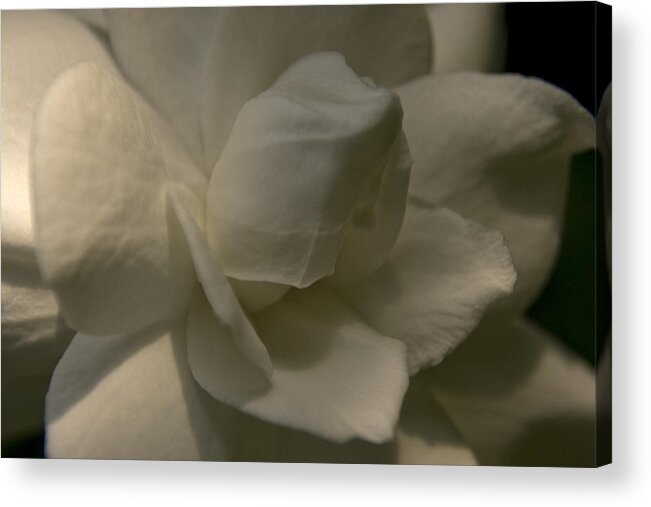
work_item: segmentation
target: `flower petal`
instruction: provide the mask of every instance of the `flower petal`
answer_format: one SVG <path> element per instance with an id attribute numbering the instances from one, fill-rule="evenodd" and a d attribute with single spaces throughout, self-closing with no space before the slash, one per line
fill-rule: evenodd
<path id="1" fill-rule="evenodd" d="M 476 463 L 473 453 L 460 438 L 457 431 L 426 390 L 412 379 L 404 400 L 394 440 L 384 444 L 374 444 L 356 439 L 346 443 L 333 443 L 313 435 L 272 424 L 243 414 L 238 420 L 237 433 L 233 441 L 234 461 L 252 461 L 306 463 L 437 464 L 467 465 Z"/>
<path id="2" fill-rule="evenodd" d="M 64 9 L 60 11 L 67 15 L 75 17 L 79 19 L 94 29 L 99 30 L 102 34 L 106 35 L 107 27 L 103 9 Z"/>
<path id="3" fill-rule="evenodd" d="M 472 449 L 463 440 L 445 413 L 430 395 L 422 381 L 417 377 L 411 379 L 409 388 L 405 397 L 400 417 L 396 438 L 397 462 L 401 464 L 473 465 L 477 465 L 477 461 Z"/>
<path id="4" fill-rule="evenodd" d="M 341 289 L 347 301 L 380 333 L 407 343 L 410 373 L 439 362 L 471 332 L 490 303 L 510 293 L 516 278 L 508 250 L 500 233 L 487 230 L 447 209 L 437 209 L 412 203 L 408 205 L 404 225 L 395 247 L 386 263 L 377 271 L 366 279 Z"/>
<path id="5" fill-rule="evenodd" d="M 190 255 L 182 233 L 167 199 L 166 181 L 184 178 L 186 186 L 196 192 L 205 187 L 205 180 L 181 149 L 163 122 L 117 77 L 92 64 L 81 63 L 64 72 L 50 88 L 40 107 L 33 137 L 33 169 L 39 262 L 46 282 L 55 289 L 68 324 L 78 331 L 96 335 L 116 334 L 133 331 L 160 320 L 172 318 L 186 309 L 195 282 Z"/>
<path id="6" fill-rule="evenodd" d="M 2 304 L 2 437 L 4 442 L 14 438 L 32 436 L 41 432 L 43 428 L 45 395 L 50 378 L 56 364 L 74 334 L 63 324 L 55 298 L 51 291 L 43 288 L 34 263 L 21 264 L 12 259 L 9 270 L 3 258 Z"/>
<path id="7" fill-rule="evenodd" d="M 428 24 L 423 6 L 319 6 L 293 7 L 263 7 L 222 9 L 219 13 L 219 21 L 214 44 L 208 57 L 208 65 L 203 94 L 202 121 L 206 168 L 211 171 L 226 142 L 235 118 L 244 104 L 268 88 L 287 67 L 300 57 L 316 51 L 340 51 L 358 75 L 368 76 L 381 86 L 390 87 L 428 73 L 430 66 L 430 37 Z"/>
<path id="8" fill-rule="evenodd" d="M 514 322 L 499 322 L 489 326 L 483 325 L 444 363 L 428 371 L 426 377 L 431 392 L 475 452 L 481 464 L 505 466 L 595 466 L 595 374 L 584 361 L 564 348 L 553 338 L 529 322 L 523 320 Z"/>
<path id="9" fill-rule="evenodd" d="M 501 231 L 507 240 L 519 278 L 514 294 L 501 304 L 516 313 L 528 307 L 541 289 L 548 276 L 559 244 L 571 156 L 595 144 L 594 120 L 591 115 L 563 91 L 541 81 L 512 75 L 451 74 L 421 79 L 398 89 L 405 112 L 404 127 L 414 159 L 409 195 L 423 201 L 448 207 L 487 227 Z"/>
<path id="10" fill-rule="evenodd" d="M 401 130 L 402 113 L 396 94 L 369 84 L 357 76 L 339 53 L 314 53 L 299 60 L 289 67 L 269 89 L 245 105 L 237 118 L 227 144 L 210 179 L 207 202 L 207 227 L 208 241 L 226 275 L 241 280 L 269 282 L 303 288 L 334 272 L 342 242 L 350 233 L 360 254 L 370 249 L 356 231 L 371 230 L 377 234 L 369 240 L 380 252 L 372 251 L 371 264 L 381 265 L 384 255 L 395 239 L 401 224 L 406 198 L 410 160 Z M 374 224 L 376 206 L 387 223 Z"/>
<path id="11" fill-rule="evenodd" d="M 61 13 L 49 11 L 5 11 L 2 17 L 2 149 L 1 153 L 2 177 L 1 191 L 2 213 L 2 236 L 3 260 L 8 255 L 33 255 L 33 233 L 29 168 L 29 151 L 34 115 L 38 103 L 56 76 L 64 69 L 78 61 L 92 61 L 107 68 L 113 68 L 112 59 L 99 39 L 83 23 Z"/>
<path id="12" fill-rule="evenodd" d="M 173 125 L 197 163 L 201 165 L 203 161 L 199 116 L 202 80 L 206 54 L 210 47 L 213 37 L 218 9 L 185 8 L 131 9 L 107 9 L 105 14 L 112 46 L 121 69 L 127 77 Z"/>
<path id="13" fill-rule="evenodd" d="M 53 368 L 72 336 L 59 317 L 59 309 L 52 292 L 44 288 L 35 256 L 29 161 L 29 149 L 34 115 L 38 102 L 59 72 L 77 61 L 88 60 L 112 69 L 112 59 L 100 40 L 84 24 L 61 13 L 38 11 L 2 11 L 2 119 L 1 177 L 2 239 L 2 428 L 3 440 L 42 432 L 45 393 Z"/>
<path id="14" fill-rule="evenodd" d="M 395 439 L 384 444 L 374 444 L 357 439 L 344 443 L 334 443 L 310 434 L 269 423 L 260 419 L 243 414 L 238 418 L 236 433 L 233 438 L 233 460 L 255 462 L 323 463 L 418 464 L 449 464 L 462 465 L 477 464 L 473 453 L 460 438 L 456 430 L 431 396 L 415 378 L 411 380 L 401 411 Z"/>
<path id="15" fill-rule="evenodd" d="M 229 365 L 232 350 L 226 350 L 227 339 L 221 339 L 221 345 L 202 349 L 203 355 L 189 356 L 207 364 L 220 365 L 209 374 L 207 368 L 201 370 L 205 375 L 198 375 L 195 360 L 190 363 L 198 382 L 214 397 L 243 411 L 267 421 L 305 431 L 335 442 L 343 442 L 356 437 L 377 443 L 384 442 L 392 438 L 402 399 L 408 383 L 404 344 L 377 334 L 326 289 L 314 287 L 303 291 L 291 291 L 282 299 L 256 316 L 255 324 L 270 354 L 274 369 L 267 388 L 253 376 L 237 367 L 241 362 Z M 225 331 L 212 316 L 207 305 L 193 306 L 189 320 L 189 345 L 212 339 L 214 344 Z M 226 380 L 237 373 L 239 384 Z"/>
<path id="16" fill-rule="evenodd" d="M 357 439 L 344 443 L 331 442 L 314 435 L 269 423 L 255 417 L 242 414 L 238 420 L 237 434 L 234 444 L 234 452 L 233 459 L 237 461 L 260 462 L 315 463 L 338 463 L 357 464 L 361 463 L 378 464 L 395 464 L 395 446 L 393 441 L 385 444 L 375 444 Z"/>
<path id="17" fill-rule="evenodd" d="M 334 286 L 353 282 L 365 277 L 379 268 L 387 258 L 397 239 L 403 224 L 407 201 L 412 159 L 404 132 L 401 132 L 394 142 L 387 160 L 375 203 L 369 216 L 371 221 L 362 220 L 360 226 L 350 228 L 345 237 L 338 254 L 334 274 L 325 279 Z"/>
<path id="18" fill-rule="evenodd" d="M 428 16 L 433 34 L 432 71 L 437 73 L 469 71 L 496 72 L 502 71 L 505 63 L 506 51 L 506 34 L 505 5 L 497 3 L 471 4 L 455 3 L 457 4 L 436 4 L 426 6 Z"/>
<path id="19" fill-rule="evenodd" d="M 173 325 L 149 329 L 138 334 L 100 338 L 81 335 L 76 336 L 55 370 L 47 397 L 47 430 L 46 437 L 47 455 L 52 458 L 189 460 L 223 460 L 229 458 L 228 447 L 229 409 L 215 402 L 195 382 L 187 365 L 184 324 L 179 320 Z"/>
<path id="20" fill-rule="evenodd" d="M 243 355 L 244 362 L 249 361 L 262 371 L 255 372 L 269 377 L 272 368 L 268 353 L 240 304 L 226 277 L 222 272 L 208 245 L 203 229 L 183 204 L 176 192 L 171 192 L 171 198 L 191 251 L 197 277 L 202 286 L 211 308 L 210 312 L 217 320 L 217 325 L 223 327 L 223 332 L 215 334 L 214 341 L 211 336 L 202 334 L 198 337 L 189 337 L 191 362 L 195 356 L 193 352 L 197 353 L 201 363 L 196 363 L 195 375 L 202 378 L 204 374 L 211 375 L 210 371 L 204 372 L 203 368 L 210 370 L 212 366 L 203 362 L 208 356 L 210 350 L 219 350 L 218 355 L 227 351 L 234 359 L 238 354 Z M 225 336 L 225 340 L 219 339 Z"/>
<path id="21" fill-rule="evenodd" d="M 378 445 L 357 440 L 344 444 L 330 442 L 316 436 L 270 423 L 262 419 L 239 412 L 237 424 L 230 444 L 233 452 L 232 459 L 238 461 L 299 462 L 373 463 L 378 462 L 389 463 L 393 461 L 393 450 L 391 445 Z M 270 387 L 269 380 L 254 368 L 235 346 L 228 330 L 217 323 L 204 297 L 200 293 L 193 303 L 188 322 L 188 351 L 189 363 L 197 381 L 220 400 L 243 399 L 265 393 Z M 233 406 L 240 406 L 236 401 Z"/>

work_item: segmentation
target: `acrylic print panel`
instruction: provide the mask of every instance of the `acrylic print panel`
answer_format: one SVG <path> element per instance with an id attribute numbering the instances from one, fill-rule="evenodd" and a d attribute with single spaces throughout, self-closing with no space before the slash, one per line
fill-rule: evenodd
<path id="1" fill-rule="evenodd" d="M 610 121 L 610 7 L 590 2 L 564 3 L 266 7 L 49 11 L 4 11 L 2 15 L 2 453 L 6 457 L 592 467 L 609 462 L 609 227 Z M 554 39 L 537 32 L 554 19 Z"/>

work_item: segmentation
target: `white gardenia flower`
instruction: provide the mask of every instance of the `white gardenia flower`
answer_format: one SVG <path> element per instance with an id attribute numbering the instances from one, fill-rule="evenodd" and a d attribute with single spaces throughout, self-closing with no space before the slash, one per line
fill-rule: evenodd
<path id="1" fill-rule="evenodd" d="M 36 281 L 3 274 L 3 362 L 32 357 L 34 348 L 58 351 L 68 344 L 52 323 L 59 310 L 75 335 L 58 363 L 46 395 L 47 451 L 49 457 L 386 462 L 509 462 L 510 443 L 531 420 L 590 410 L 591 373 L 561 355 L 518 319 L 546 280 L 556 250 L 570 156 L 594 144 L 594 120 L 567 94 L 545 83 L 524 77 L 472 74 L 429 75 L 431 44 L 429 26 L 422 7 L 255 8 L 105 11 L 108 45 L 83 23 L 56 12 L 16 12 L 3 14 L 3 259 L 33 275 L 34 259 L 57 302 Z M 501 371 L 484 374 L 515 350 L 533 362 L 523 375 L 506 373 L 511 383 L 504 389 Z M 487 346 L 497 356 L 487 363 L 466 346 L 437 366 L 473 331 L 490 305 L 492 310 L 470 340 Z M 570 372 L 580 390 L 551 388 L 560 398 L 549 404 L 549 379 Z M 513 395 L 523 410 L 507 424 Z M 480 424 L 491 403 L 495 423 Z M 30 317 L 38 299 L 44 319 Z M 530 412 L 532 389 L 541 402 Z M 524 342 L 513 343 L 514 330 L 524 333 Z M 485 398 L 476 383 L 489 387 Z"/>

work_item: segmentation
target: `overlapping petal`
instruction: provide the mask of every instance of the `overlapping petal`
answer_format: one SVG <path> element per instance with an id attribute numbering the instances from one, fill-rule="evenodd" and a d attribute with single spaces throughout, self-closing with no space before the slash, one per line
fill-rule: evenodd
<path id="1" fill-rule="evenodd" d="M 3 258 L 2 309 L 2 434 L 3 442 L 22 437 L 30 437 L 42 431 L 44 416 L 44 398 L 52 371 L 74 333 L 65 326 L 59 314 L 59 309 L 52 292 L 42 287 L 42 283 L 31 263 L 22 266 L 13 258 L 8 264 Z"/>
<path id="2" fill-rule="evenodd" d="M 111 57 L 99 38 L 80 22 L 61 13 L 46 11 L 3 11 L 2 16 L 2 148 L 1 152 L 2 258 L 2 417 L 3 440 L 42 430 L 45 393 L 51 372 L 72 335 L 60 318 L 58 305 L 52 293 L 44 287 L 34 253 L 31 179 L 29 169 L 29 149 L 35 110 L 44 93 L 60 71 L 78 61 L 89 60 L 108 68 L 112 67 Z"/>
<path id="3" fill-rule="evenodd" d="M 172 127 L 116 75 L 100 41 L 88 45 L 89 59 L 100 65 L 79 64 L 62 75 L 49 90 L 38 115 L 33 145 L 39 259 L 47 282 L 55 288 L 69 324 L 93 336 L 77 335 L 57 368 L 48 397 L 48 453 L 53 457 L 157 459 L 245 459 L 259 451 L 244 440 L 251 433 L 262 439 L 275 460 L 297 461 L 320 453 L 318 460 L 361 462 L 350 455 L 358 449 L 380 462 L 394 458 L 407 463 L 473 463 L 480 462 L 519 464 L 529 459 L 533 445 L 574 446 L 559 459 L 574 465 L 589 455 L 592 376 L 524 324 L 503 324 L 504 341 L 479 340 L 446 369 L 417 378 L 400 410 L 410 374 L 439 362 L 470 333 L 491 303 L 510 292 L 516 277 L 503 237 L 436 205 L 443 204 L 505 234 L 523 277 L 510 310 L 524 309 L 547 275 L 557 243 L 570 155 L 595 143 L 591 118 L 563 93 L 539 82 L 518 77 L 453 76 L 421 80 L 399 88 L 407 114 L 405 127 L 417 162 L 405 226 L 387 263 L 366 279 L 356 280 L 382 263 L 384 252 L 362 266 L 358 261 L 393 244 L 406 205 L 402 190 L 409 181 L 406 149 L 393 149 L 400 170 L 387 172 L 378 210 L 393 219 L 386 234 L 362 234 L 340 251 L 341 276 L 328 280 L 335 289 L 319 285 L 300 292 L 275 283 L 235 280 L 231 287 L 208 247 L 204 227 L 206 181 L 196 163 L 210 173 L 242 105 L 268 87 L 286 67 L 307 52 L 326 49 L 342 51 L 354 69 L 384 85 L 397 85 L 424 73 L 429 64 L 430 43 L 421 6 L 251 9 L 148 11 L 119 11 L 107 16 L 112 46 L 126 75 L 166 117 Z M 31 317 L 10 323 L 22 337 L 60 332 L 56 302 L 35 284 L 6 287 L 14 308 L 30 306 Z M 29 138 L 34 101 L 46 88 L 26 83 L 28 101 L 10 121 Z M 19 223 L 15 253 L 30 252 L 30 221 Z M 525 335 L 523 357 L 532 361 L 526 374 L 515 363 L 514 336 Z M 559 456 L 534 449 L 542 464 L 557 464 Z M 27 148 L 18 144 L 13 157 L 26 168 Z M 57 56 L 43 74 L 48 82 L 59 72 Z M 458 390 L 452 371 L 470 373 Z M 18 170 L 14 183 L 28 189 L 28 178 Z M 49 18 L 27 17 L 30 23 L 46 26 Z M 28 190 L 17 197 L 28 212 Z M 492 354 L 475 367 L 487 345 Z M 187 323 L 182 317 L 195 290 Z M 559 383 L 559 378 L 572 379 L 573 389 Z M 252 416 L 242 415 L 220 400 Z"/>
<path id="4" fill-rule="evenodd" d="M 233 290 L 210 249 L 202 226 L 183 204 L 177 192 L 172 191 L 171 196 L 175 209 L 189 246 L 197 277 L 210 304 L 209 312 L 215 319 L 223 331 L 215 334 L 195 333 L 188 340 L 189 353 L 191 360 L 196 358 L 200 361 L 195 362 L 195 376 L 202 378 L 213 375 L 210 358 L 224 361 L 226 357 L 218 357 L 223 353 L 228 351 L 234 373 L 240 368 L 247 369 L 249 361 L 260 370 L 254 373 L 265 377 L 271 375 L 272 367 L 268 352 L 239 302 Z M 221 380 L 229 383 L 237 380 L 229 380 L 220 375 Z"/>
<path id="5" fill-rule="evenodd" d="M 391 147 L 379 187 L 377 198 L 373 206 L 368 209 L 358 217 L 358 223 L 349 229 L 339 251 L 333 275 L 327 278 L 327 282 L 335 286 L 354 282 L 377 270 L 386 260 L 398 237 L 403 224 L 407 202 L 412 160 L 405 135 L 402 131 Z"/>
<path id="6" fill-rule="evenodd" d="M 220 11 L 214 43 L 207 58 L 208 63 L 203 89 L 202 128 L 206 167 L 210 172 L 226 142 L 234 121 L 244 103 L 267 89 L 288 66 L 302 56 L 317 51 L 336 51 L 342 53 L 349 64 L 358 75 L 371 77 L 378 85 L 390 87 L 428 73 L 430 66 L 430 37 L 428 23 L 423 6 L 318 6 L 296 7 L 281 7 L 230 8 Z"/>
<path id="7" fill-rule="evenodd" d="M 56 369 L 47 398 L 47 453 L 49 457 L 121 459 L 222 460 L 249 461 L 356 463 L 394 463 L 397 457 L 401 463 L 440 463 L 469 464 L 472 454 L 458 438 L 457 433 L 431 400 L 409 394 L 401 415 L 401 420 L 395 442 L 381 445 L 355 440 L 344 444 L 331 442 L 304 432 L 286 428 L 243 414 L 215 400 L 198 385 L 192 375 L 186 355 L 185 331 L 182 321 L 172 325 L 148 329 L 135 335 L 99 338 L 77 335 Z M 430 409 L 426 411 L 418 410 L 423 401 Z"/>
<path id="8" fill-rule="evenodd" d="M 402 464 L 472 465 L 477 465 L 477 459 L 469 445 L 462 439 L 459 433 L 441 407 L 432 397 L 423 382 L 417 377 L 410 380 L 410 385 L 404 400 L 396 436 L 396 462 Z"/>
<path id="9" fill-rule="evenodd" d="M 339 53 L 315 53 L 293 63 L 268 90 L 246 104 L 238 115 L 227 144 L 210 178 L 207 202 L 207 231 L 209 243 L 226 275 L 237 279 L 277 283 L 303 288 L 334 272 L 343 242 L 346 258 L 340 262 L 350 270 L 350 257 L 368 253 L 361 275 L 379 266 L 395 240 L 403 218 L 411 162 L 401 130 L 402 113 L 397 96 L 388 90 L 369 84 L 355 74 Z M 368 246 L 360 237 L 368 232 Z"/>
<path id="10" fill-rule="evenodd" d="M 203 81 L 207 54 L 213 41 L 213 34 L 221 9 L 186 8 L 130 9 L 109 9 L 104 12 L 112 47 L 121 69 L 129 80 L 172 124 L 197 163 L 201 165 L 203 161 L 200 127 L 201 90 L 203 85 L 211 86 Z"/>
<path id="11" fill-rule="evenodd" d="M 85 23 L 90 27 L 99 32 L 102 36 L 106 36 L 107 24 L 106 25 L 105 11 L 102 9 L 94 9 L 64 9 L 60 12 L 69 16 L 75 17 Z"/>
<path id="12" fill-rule="evenodd" d="M 507 241 L 520 279 L 508 304 L 513 313 L 525 309 L 537 295 L 548 276 L 560 241 L 560 230 L 565 203 L 569 169 L 572 155 L 595 145 L 594 118 L 566 93 L 544 82 L 515 75 L 495 75 L 469 74 L 440 75 L 420 79 L 398 88 L 405 114 L 404 127 L 414 159 L 410 195 L 415 199 L 448 207 L 485 226 L 502 231 Z"/>
<path id="13" fill-rule="evenodd" d="M 3 257 L 22 255 L 26 257 L 33 254 L 33 226 L 29 169 L 29 151 L 34 116 L 37 106 L 50 84 L 61 71 L 78 61 L 92 61 L 103 67 L 112 68 L 112 58 L 98 37 L 80 22 L 57 12 L 43 11 L 6 11 L 2 17 L 2 213 L 2 235 Z"/>
<path id="14" fill-rule="evenodd" d="M 429 390 L 456 426 L 464 439 L 472 447 L 482 465 L 573 466 L 595 466 L 595 374 L 586 363 L 532 323 L 521 321 L 502 321 L 491 326 L 482 326 L 452 355 L 442 364 L 426 373 L 424 379 L 429 385 Z"/>
<path id="15" fill-rule="evenodd" d="M 213 318 L 208 306 L 197 301 L 190 314 L 188 329 L 188 344 L 213 340 L 213 347 L 203 347 L 200 354 L 190 353 L 191 366 L 198 382 L 214 397 L 247 413 L 277 424 L 305 431 L 335 442 L 344 442 L 356 437 L 375 443 L 385 442 L 393 437 L 402 399 L 408 383 L 405 346 L 399 341 L 380 335 L 365 323 L 329 290 L 317 287 L 299 292 L 291 291 L 281 300 L 255 316 L 255 325 L 271 356 L 273 373 L 267 384 L 250 369 L 238 368 L 243 362 L 236 357 L 227 337 L 223 336 L 225 329 Z M 205 367 L 214 364 L 212 372 Z"/>
<path id="16" fill-rule="evenodd" d="M 233 457 L 234 461 L 267 462 L 310 463 L 389 464 L 395 463 L 395 443 L 376 444 L 357 439 L 344 443 L 329 441 L 314 435 L 299 430 L 295 430 L 267 422 L 259 418 L 242 414 L 238 420 L 237 434 L 234 440 Z"/>
<path id="17" fill-rule="evenodd" d="M 32 140 L 32 154 L 39 263 L 46 281 L 56 291 L 68 324 L 80 332 L 102 335 L 134 331 L 149 324 L 178 315 L 186 309 L 195 281 L 190 255 L 182 233 L 168 200 L 166 189 L 170 180 L 199 195 L 206 183 L 163 121 L 136 96 L 120 78 L 91 63 L 81 63 L 64 72 L 49 89 L 40 107 Z"/>
<path id="18" fill-rule="evenodd" d="M 484 228 L 447 209 L 412 203 L 408 206 L 404 225 L 393 251 L 384 265 L 366 279 L 341 289 L 348 302 L 378 331 L 406 343 L 408 348 L 410 374 L 439 362 L 472 331 L 488 306 L 496 300 L 510 293 L 516 278 L 509 253 L 501 234 Z"/>
<path id="19" fill-rule="evenodd" d="M 461 465 L 476 464 L 476 458 L 466 443 L 462 441 L 457 431 L 422 383 L 412 380 L 403 403 L 394 440 L 384 444 L 375 444 L 356 439 L 346 443 L 334 443 L 307 433 L 268 423 L 258 418 L 242 415 L 237 420 L 237 428 L 232 440 L 233 459 L 238 461 L 319 463 L 426 464 L 448 464 Z"/>
<path id="20" fill-rule="evenodd" d="M 47 426 L 46 447 L 47 455 L 52 458 L 209 460 L 229 460 L 228 442 L 231 413 L 228 408 L 214 401 L 194 380 L 188 366 L 185 345 L 184 321 L 177 321 L 174 325 L 151 328 L 134 335 L 103 337 L 77 335 L 57 366 L 51 382 L 46 405 Z"/>

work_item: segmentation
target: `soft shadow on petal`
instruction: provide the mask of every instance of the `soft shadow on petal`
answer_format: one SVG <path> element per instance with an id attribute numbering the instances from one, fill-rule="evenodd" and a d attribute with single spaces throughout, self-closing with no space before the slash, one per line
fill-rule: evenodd
<path id="1" fill-rule="evenodd" d="M 75 17 L 94 29 L 106 36 L 107 25 L 103 9 L 63 9 L 59 12 L 74 17 Z"/>
<path id="2" fill-rule="evenodd" d="M 268 90 L 246 104 L 239 113 L 227 143 L 210 179 L 207 202 L 207 238 L 226 275 L 237 279 L 270 282 L 304 288 L 334 272 L 342 242 L 355 238 L 358 230 L 374 230 L 376 250 L 366 260 L 376 268 L 396 238 L 404 215 L 410 161 L 401 128 L 402 111 L 397 96 L 389 90 L 370 85 L 358 76 L 339 53 L 326 52 L 309 55 L 292 64 Z M 402 173 L 388 183 L 397 188 L 398 197 L 386 189 L 384 175 L 396 172 Z M 357 241 L 353 248 L 358 247 L 358 254 L 366 254 L 363 241 Z M 390 217 L 382 223 L 388 208 Z"/>
<path id="3" fill-rule="evenodd" d="M 255 316 L 255 325 L 269 351 L 273 365 L 273 372 L 268 390 L 256 393 L 221 392 L 210 390 L 215 396 L 247 413 L 268 421 L 295 429 L 303 430 L 334 442 L 345 442 L 354 438 L 380 443 L 392 439 L 402 399 L 408 383 L 405 346 L 400 342 L 380 335 L 366 324 L 335 295 L 325 288 L 316 287 L 300 291 L 292 290 L 282 300 Z"/>
<path id="4" fill-rule="evenodd" d="M 263 462 L 367 464 L 394 464 L 396 460 L 396 450 L 394 441 L 384 444 L 375 444 L 356 439 L 343 443 L 334 443 L 304 432 L 276 425 L 248 415 L 240 413 L 237 422 L 237 427 L 232 439 L 233 461 Z"/>
<path id="5" fill-rule="evenodd" d="M 186 309 L 195 280 L 188 247 L 168 199 L 166 188 L 168 180 L 175 180 L 190 192 L 199 195 L 206 184 L 202 174 L 193 165 L 164 122 L 117 76 L 89 63 L 80 63 L 62 73 L 48 91 L 39 109 L 32 142 L 34 199 L 39 263 L 45 280 L 56 292 L 68 325 L 79 331 L 95 335 L 108 335 L 134 331 L 152 323 L 178 315 Z"/>
<path id="6" fill-rule="evenodd" d="M 360 279 L 377 270 L 384 262 L 389 255 L 398 237 L 403 224 L 407 202 L 412 159 L 404 132 L 401 132 L 394 142 L 389 154 L 378 192 L 378 197 L 368 217 L 368 222 L 362 220 L 358 226 L 350 227 L 339 251 L 333 275 L 325 280 L 335 286 L 353 282 Z"/>
<path id="7" fill-rule="evenodd" d="M 269 371 L 265 371 L 248 357 L 238 344 L 238 337 L 226 322 L 220 321 L 207 299 L 202 290 L 197 290 L 190 308 L 187 325 L 187 338 L 188 360 L 194 377 L 201 386 L 214 397 L 224 402 L 235 403 L 267 390 L 270 385 L 271 363 L 267 356 Z"/>
<path id="8" fill-rule="evenodd" d="M 35 259 L 2 258 L 2 341 L 3 353 L 18 349 L 23 346 L 38 346 L 39 342 L 56 341 L 58 333 L 64 331 L 66 327 L 59 313 L 59 307 L 52 291 L 44 288 Z M 30 371 L 38 371 L 38 361 L 35 357 L 34 363 Z"/>
<path id="9" fill-rule="evenodd" d="M 496 72 L 502 71 L 505 63 L 507 30 L 503 4 L 490 4 L 442 4 L 426 6 L 428 16 L 432 30 L 433 55 L 432 60 L 432 73 L 469 71 Z"/>
<path id="10" fill-rule="evenodd" d="M 364 280 L 341 289 L 344 298 L 376 329 L 383 334 L 404 342 L 408 348 L 410 373 L 414 374 L 420 369 L 439 362 L 471 332 L 489 305 L 500 298 L 510 294 L 516 277 L 503 236 L 498 232 L 485 229 L 449 210 L 412 202 L 408 204 L 404 225 L 395 247 L 386 263 L 377 271 Z"/>
<path id="11" fill-rule="evenodd" d="M 231 460 L 240 461 L 346 463 L 395 463 L 395 450 L 392 444 L 377 445 L 356 439 L 344 444 L 331 442 L 311 434 L 270 423 L 232 408 L 237 422 L 230 435 L 229 447 L 232 451 Z M 245 400 L 254 398 L 270 388 L 270 382 L 234 345 L 228 329 L 218 323 L 203 295 L 199 294 L 191 309 L 188 322 L 188 358 L 194 377 L 206 390 L 214 396 L 213 403 L 220 404 L 219 400 L 238 406 Z"/>
<path id="12" fill-rule="evenodd" d="M 195 382 L 187 365 L 184 322 L 178 322 L 149 329 L 132 336 L 96 337 L 77 335 L 56 368 L 47 398 L 47 424 L 46 443 L 48 456 L 52 458 L 120 459 L 191 460 L 229 460 L 227 447 L 229 426 L 232 417 L 229 409 L 212 401 Z"/>
<path id="13" fill-rule="evenodd" d="M 29 163 L 29 149 L 34 115 L 38 102 L 59 72 L 75 62 L 86 60 L 113 69 L 112 58 L 96 35 L 80 22 L 61 13 L 49 11 L 2 11 L 2 148 L 1 152 L 2 264 L 2 429 L 3 443 L 9 439 L 42 430 L 45 394 L 52 371 L 72 335 L 60 319 L 58 306 L 52 293 L 44 288 L 35 256 Z"/>
<path id="14" fill-rule="evenodd" d="M 58 306 L 51 291 L 43 288 L 35 270 L 29 266 L 26 273 L 13 261 L 10 269 L 9 271 L 3 258 L 2 307 L 2 435 L 3 446 L 16 438 L 32 436 L 41 432 L 43 428 L 45 396 L 52 371 L 72 337 L 73 332 L 66 327 L 59 315 Z"/>
<path id="15" fill-rule="evenodd" d="M 50 11 L 4 11 L 2 17 L 2 198 L 2 236 L 3 258 L 8 254 L 15 256 L 23 253 L 28 256 L 33 250 L 33 236 L 29 163 L 29 150 L 34 117 L 38 103 L 52 82 L 61 71 L 78 61 L 90 61 L 109 69 L 113 68 L 112 58 L 100 41 L 83 23 L 64 14 Z"/>
<path id="16" fill-rule="evenodd" d="M 396 437 L 397 463 L 402 464 L 474 465 L 478 464 L 476 458 L 471 448 L 463 440 L 445 413 L 433 398 L 418 377 L 410 379 L 410 385 L 404 400 Z"/>
<path id="17" fill-rule="evenodd" d="M 233 457 L 235 461 L 326 463 L 413 464 L 451 464 L 460 465 L 477 464 L 473 453 L 461 439 L 449 420 L 426 390 L 412 380 L 403 403 L 394 440 L 385 444 L 374 444 L 357 439 L 344 443 L 333 443 L 302 431 L 288 429 L 244 414 L 239 416 L 232 442 Z"/>
<path id="18" fill-rule="evenodd" d="M 424 8 L 419 6 L 326 6 L 230 8 L 219 10 L 218 25 L 208 59 L 208 65 L 203 86 L 202 128 L 206 167 L 211 172 L 227 139 L 234 121 L 244 103 L 267 89 L 286 68 L 301 56 L 318 51 L 336 51 L 342 53 L 349 64 L 358 75 L 370 77 L 381 86 L 393 86 L 428 73 L 430 68 L 430 31 Z"/>
<path id="19" fill-rule="evenodd" d="M 203 165 L 200 126 L 200 102 L 206 56 L 212 42 L 219 9 L 191 8 L 131 9 L 107 9 L 105 15 L 112 47 L 121 70 L 143 95 L 149 99 L 175 128 L 198 165 Z M 241 62 L 245 68 L 249 63 Z"/>
<path id="20" fill-rule="evenodd" d="M 595 466 L 595 374 L 584 361 L 566 349 L 552 337 L 531 323 L 522 320 L 483 325 L 453 354 L 442 364 L 423 373 L 422 379 L 428 383 L 430 391 L 476 454 L 481 465 L 522 466 Z"/>
<path id="21" fill-rule="evenodd" d="M 397 89 L 404 108 L 404 127 L 414 157 L 410 193 L 414 198 L 448 207 L 485 226 L 501 231 L 507 240 L 519 278 L 513 295 L 502 303 L 515 313 L 522 311 L 535 299 L 549 275 L 559 244 L 571 156 L 595 145 L 595 130 L 593 117 L 566 93 L 544 82 L 513 75 L 452 74 L 420 79 Z"/>
<path id="22" fill-rule="evenodd" d="M 211 334 L 201 332 L 206 326 L 202 325 L 197 328 L 199 332 L 193 335 L 189 342 L 191 349 L 197 347 L 196 354 L 190 353 L 191 358 L 195 357 L 201 361 L 192 361 L 193 370 L 200 382 L 211 382 L 213 379 L 210 362 L 206 363 L 204 353 L 209 352 L 219 354 L 227 350 L 234 357 L 241 353 L 243 361 L 249 361 L 258 367 L 265 376 L 271 375 L 272 365 L 267 351 L 248 317 L 241 306 L 231 286 L 210 249 L 202 226 L 188 210 L 175 190 L 171 190 L 170 194 L 178 218 L 190 248 L 196 274 L 199 281 L 216 322 L 214 344 Z M 207 390 L 211 390 L 206 383 L 202 383 Z M 195 297 L 194 308 L 198 304 Z"/>

